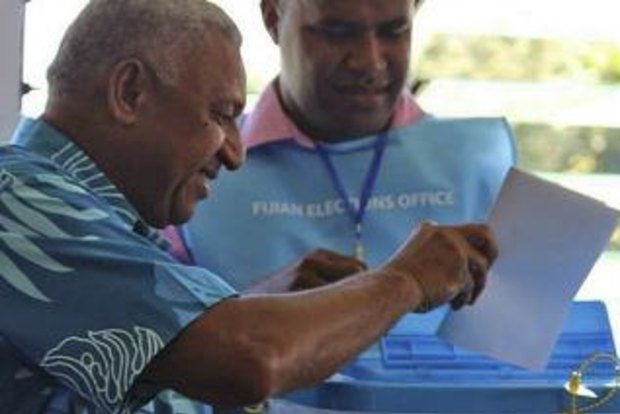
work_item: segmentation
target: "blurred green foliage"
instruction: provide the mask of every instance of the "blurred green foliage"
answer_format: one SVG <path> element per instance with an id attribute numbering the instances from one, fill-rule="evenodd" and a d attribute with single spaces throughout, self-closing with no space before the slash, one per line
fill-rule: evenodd
<path id="1" fill-rule="evenodd" d="M 439 34 L 434 36 L 424 49 L 419 62 L 415 65 L 416 75 L 422 78 L 439 78 L 446 77 L 476 79 L 492 79 L 538 81 L 558 80 L 587 81 L 597 83 L 620 83 L 620 44 L 609 42 L 598 42 L 571 40 L 519 38 L 495 36 L 474 36 Z"/>
<path id="2" fill-rule="evenodd" d="M 620 129 L 616 128 L 590 127 L 558 127 L 542 124 L 521 124 L 513 125 L 518 144 L 518 156 L 520 166 L 528 170 L 539 171 L 553 171 L 574 174 L 620 174 Z M 611 239 L 609 249 L 620 251 L 620 222 Z M 616 197 L 620 197 L 620 178 L 614 182 L 619 184 L 617 188 L 608 188 Z"/>
<path id="3" fill-rule="evenodd" d="M 600 42 L 559 39 L 542 39 L 489 36 L 473 36 L 440 34 L 434 36 L 421 53 L 419 61 L 414 64 L 414 78 L 430 80 L 444 78 L 455 78 L 459 79 L 537 82 L 564 81 L 594 85 L 620 86 L 620 44 L 611 42 Z M 620 174 L 620 129 L 594 125 L 587 125 L 575 127 L 513 122 L 518 148 L 520 166 L 533 171 L 587 174 Z M 612 236 L 611 249 L 620 250 L 620 225 Z M 620 194 L 620 188 L 608 190 Z"/>
<path id="4" fill-rule="evenodd" d="M 561 127 L 544 124 L 533 124 L 517 123 L 514 127 L 515 135 L 518 140 L 518 145 L 520 165 L 526 169 L 540 171 L 552 171 L 574 173 L 605 173 L 620 174 L 620 129 L 616 128 L 592 127 Z"/>

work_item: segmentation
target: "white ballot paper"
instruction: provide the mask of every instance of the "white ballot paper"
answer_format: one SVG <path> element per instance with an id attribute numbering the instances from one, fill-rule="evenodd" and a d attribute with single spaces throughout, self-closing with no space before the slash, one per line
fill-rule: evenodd
<path id="1" fill-rule="evenodd" d="M 618 213 L 603 203 L 513 168 L 507 176 L 489 220 L 498 242 L 500 253 L 488 276 L 487 286 L 475 305 L 447 315 L 437 332 L 439 337 L 458 346 L 482 353 L 503 361 L 534 370 L 542 370 L 546 365 L 569 310 L 570 303 L 608 242 L 616 224 Z"/>

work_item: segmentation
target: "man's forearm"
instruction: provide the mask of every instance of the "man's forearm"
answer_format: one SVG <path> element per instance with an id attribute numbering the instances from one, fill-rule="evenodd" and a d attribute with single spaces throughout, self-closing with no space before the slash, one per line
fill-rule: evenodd
<path id="1" fill-rule="evenodd" d="M 176 378 L 173 384 L 167 384 L 192 397 L 217 404 L 242 404 L 258 402 L 272 395 L 316 383 L 328 376 L 384 333 L 404 312 L 416 306 L 422 300 L 416 283 L 409 278 L 393 273 L 368 272 L 355 278 L 345 280 L 326 287 L 304 292 L 278 295 L 250 295 L 228 300 L 216 306 L 189 327 L 167 351 L 167 355 L 160 361 L 161 365 L 151 373 L 152 378 Z"/>

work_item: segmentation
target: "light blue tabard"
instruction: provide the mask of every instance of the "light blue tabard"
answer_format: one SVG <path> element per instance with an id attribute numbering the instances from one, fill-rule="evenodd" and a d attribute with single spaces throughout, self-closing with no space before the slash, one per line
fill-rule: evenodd
<path id="1" fill-rule="evenodd" d="M 353 255 L 355 233 L 353 223 L 322 161 L 315 150 L 302 147 L 291 139 L 251 148 L 249 152 L 247 164 L 236 172 L 223 172 L 215 183 L 213 197 L 200 205 L 194 218 L 183 230 L 183 237 L 197 264 L 222 275 L 234 288 L 242 290 L 315 248 L 326 248 Z M 363 241 L 368 265 L 376 266 L 387 260 L 422 220 L 431 219 L 441 223 L 454 223 L 485 220 L 507 171 L 515 163 L 515 149 L 510 129 L 504 119 L 441 119 L 427 117 L 415 124 L 390 131 L 381 169 L 364 219 Z M 327 147 L 338 174 L 351 197 L 356 202 L 373 153 L 376 136 L 332 144 Z"/>
<path id="2" fill-rule="evenodd" d="M 347 254 L 353 254 L 355 239 L 354 226 L 324 164 L 315 150 L 302 147 L 290 139 L 251 148 L 247 163 L 239 172 L 221 174 L 214 186 L 214 196 L 200 206 L 194 218 L 183 230 L 183 237 L 197 263 L 219 274 L 237 289 L 242 290 L 297 259 L 303 254 L 319 247 L 331 249 Z M 431 219 L 441 223 L 457 223 L 465 221 L 485 221 L 506 174 L 515 161 L 515 147 L 510 129 L 504 119 L 440 119 L 428 117 L 418 123 L 390 131 L 381 169 L 364 220 L 363 241 L 369 266 L 376 266 L 387 260 L 422 220 Z M 361 188 L 374 152 L 376 136 L 327 145 L 327 149 L 339 176 L 351 197 L 359 198 Z M 269 405 L 268 414 L 289 413 L 337 413 L 312 407 L 312 403 L 301 405 L 286 400 L 272 400 Z M 445 307 L 425 315 L 416 316 L 422 330 L 433 333 L 445 312 Z M 358 361 L 362 370 L 365 358 L 376 358 L 381 349 L 376 343 L 349 364 L 345 372 L 355 372 Z M 243 410 L 230 410 L 237 414 Z"/>

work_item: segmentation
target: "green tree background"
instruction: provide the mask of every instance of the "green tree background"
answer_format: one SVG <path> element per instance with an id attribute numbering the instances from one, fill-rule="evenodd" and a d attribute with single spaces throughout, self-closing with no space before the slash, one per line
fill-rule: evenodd
<path id="1" fill-rule="evenodd" d="M 565 81 L 594 86 L 620 87 L 620 44 L 609 42 L 501 37 L 495 36 L 472 36 L 440 34 L 434 36 L 421 53 L 419 60 L 414 66 L 413 78 L 431 81 L 438 79 L 487 80 L 514 82 L 544 82 Z M 554 172 L 583 174 L 620 174 L 620 128 L 595 125 L 571 126 L 552 125 L 540 123 L 516 122 L 512 121 L 517 139 L 520 165 L 529 170 L 544 172 Z M 620 226 L 612 238 L 611 249 L 620 250 Z"/>

